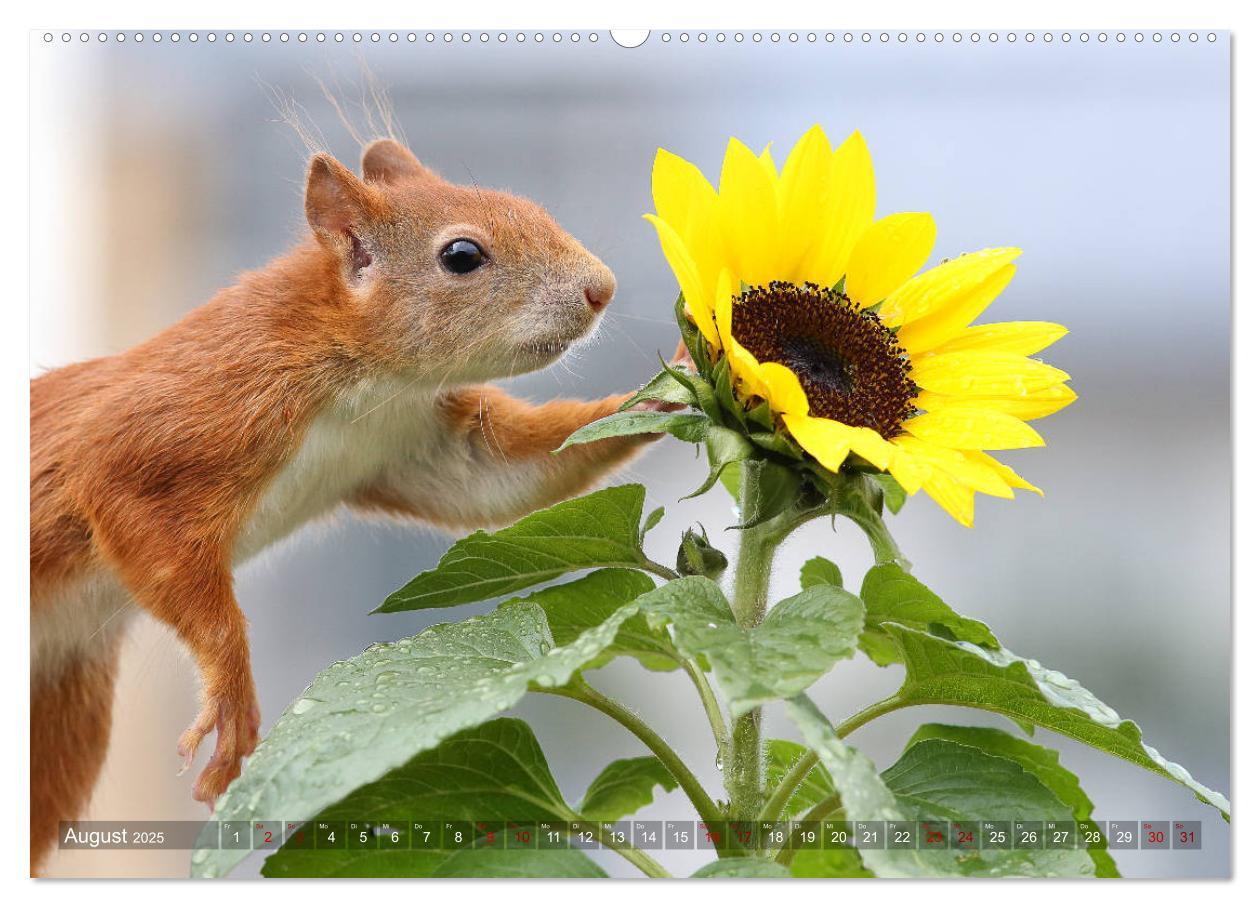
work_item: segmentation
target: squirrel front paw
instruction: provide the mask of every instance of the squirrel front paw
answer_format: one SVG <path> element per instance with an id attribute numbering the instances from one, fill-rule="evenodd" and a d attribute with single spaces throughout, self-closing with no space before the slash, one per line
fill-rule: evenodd
<path id="1" fill-rule="evenodd" d="M 178 752 L 184 759 L 182 773 L 190 767 L 205 736 L 213 729 L 216 733 L 216 746 L 210 760 L 197 779 L 194 788 L 194 798 L 212 809 L 216 800 L 241 771 L 241 761 L 253 751 L 258 743 L 261 717 L 256 697 L 252 689 L 248 691 L 226 691 L 207 694 L 206 703 L 197 717 L 180 738 Z"/>

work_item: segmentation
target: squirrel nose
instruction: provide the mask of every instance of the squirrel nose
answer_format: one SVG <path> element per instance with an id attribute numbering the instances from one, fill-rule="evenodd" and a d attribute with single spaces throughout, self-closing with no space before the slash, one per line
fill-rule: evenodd
<path id="1" fill-rule="evenodd" d="M 589 281 L 584 289 L 585 298 L 592 311 L 599 312 L 613 300 L 616 284 L 610 272 L 594 277 Z"/>

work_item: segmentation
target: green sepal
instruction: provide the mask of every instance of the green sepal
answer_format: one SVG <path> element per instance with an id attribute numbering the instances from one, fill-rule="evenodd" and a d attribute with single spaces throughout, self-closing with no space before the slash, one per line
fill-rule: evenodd
<path id="1" fill-rule="evenodd" d="M 710 423 L 704 437 L 704 442 L 710 466 L 710 472 L 700 487 L 682 498 L 693 498 L 705 493 L 718 481 L 723 470 L 727 467 L 747 460 L 755 454 L 754 448 L 740 432 Z"/>
<path id="2" fill-rule="evenodd" d="M 735 394 L 730 367 L 729 360 L 726 356 L 722 356 L 715 367 L 713 378 L 713 387 L 719 403 L 725 412 L 731 415 L 742 429 L 746 429 L 748 422 L 746 409 L 737 398 Z"/>
<path id="3" fill-rule="evenodd" d="M 882 502 L 888 509 L 894 515 L 900 512 L 907 499 L 906 491 L 893 476 L 887 473 L 880 472 L 871 474 L 871 479 L 878 484 L 882 491 Z"/>
<path id="4" fill-rule="evenodd" d="M 804 453 L 801 447 L 783 432 L 751 432 L 748 437 L 754 444 L 770 452 L 798 461 L 804 459 Z"/>
<path id="5" fill-rule="evenodd" d="M 733 529 L 748 529 L 772 519 L 794 505 L 800 494 L 800 479 L 798 473 L 792 469 L 767 460 L 753 459 L 745 462 L 741 479 L 741 501 L 752 504 L 752 513 L 740 512 L 740 522 Z M 751 494 L 743 488 L 743 483 L 750 483 L 752 487 Z"/>
<path id="6" fill-rule="evenodd" d="M 695 325 L 686 314 L 684 294 L 680 293 L 675 301 L 675 317 L 683 341 L 699 374 L 709 378 L 712 374 L 713 364 L 709 357 L 708 343 Z"/>
<path id="7" fill-rule="evenodd" d="M 694 406 L 698 406 L 698 401 L 693 384 L 687 379 L 686 372 L 664 368 L 619 407 L 618 411 L 627 411 L 637 404 L 646 401 L 656 401 Z M 679 378 L 680 371 L 683 377 Z"/>

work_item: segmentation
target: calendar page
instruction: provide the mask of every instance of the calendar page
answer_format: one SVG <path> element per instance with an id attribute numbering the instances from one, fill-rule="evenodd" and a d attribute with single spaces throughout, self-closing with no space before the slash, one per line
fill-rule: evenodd
<path id="1" fill-rule="evenodd" d="M 1018 28 L 704 27 L 393 28 L 38 29 L 30 34 L 30 844 L 32 876 L 163 878 L 1222 878 L 1231 876 L 1231 32 L 1204 28 Z"/>

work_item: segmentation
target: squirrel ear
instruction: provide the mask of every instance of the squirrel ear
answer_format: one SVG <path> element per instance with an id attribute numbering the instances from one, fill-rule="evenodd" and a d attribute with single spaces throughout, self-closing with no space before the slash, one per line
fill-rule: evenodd
<path id="1" fill-rule="evenodd" d="M 339 243 L 350 229 L 380 217 L 380 202 L 376 193 L 330 155 L 317 153 L 311 161 L 308 171 L 305 198 L 305 209 L 308 221 L 315 234 L 322 239 L 336 239 Z"/>
<path id="2" fill-rule="evenodd" d="M 437 179 L 437 174 L 424 166 L 413 153 L 400 143 L 392 139 L 378 139 L 370 144 L 364 151 L 362 162 L 363 178 L 369 182 L 390 183 L 406 178 L 420 178 Z"/>

